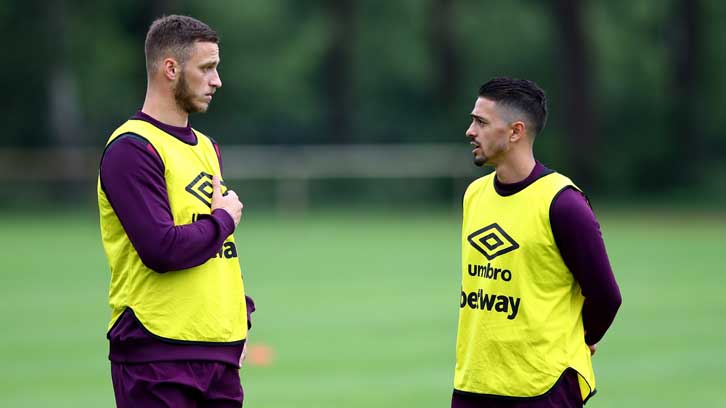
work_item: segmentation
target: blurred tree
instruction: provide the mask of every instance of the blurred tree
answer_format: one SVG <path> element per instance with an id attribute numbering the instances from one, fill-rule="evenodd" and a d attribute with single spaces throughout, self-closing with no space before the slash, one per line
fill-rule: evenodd
<path id="1" fill-rule="evenodd" d="M 703 172 L 703 182 L 695 185 L 702 191 L 707 192 L 707 197 L 719 197 L 722 201 L 726 201 L 726 159 L 726 137 L 724 137 L 724 127 L 726 127 L 726 116 L 720 113 L 726 108 L 726 77 L 726 48 L 723 43 L 723 38 L 726 38 L 726 2 L 715 0 L 702 0 L 699 15 L 700 26 L 699 30 L 700 34 L 699 59 L 697 66 L 699 81 L 697 90 L 698 96 L 693 102 L 696 108 L 696 119 L 704 132 L 703 162 L 697 164 Z"/>
<path id="2" fill-rule="evenodd" d="M 326 113 L 327 140 L 336 143 L 346 143 L 354 139 L 354 127 L 353 123 L 355 107 L 354 82 L 354 55 L 356 31 L 356 12 L 357 2 L 353 0 L 324 0 L 324 7 L 328 29 L 328 44 L 321 62 L 321 66 L 323 94 L 325 95 Z"/>
<path id="3" fill-rule="evenodd" d="M 322 0 L 311 2 L 291 2 L 287 0 L 247 0 L 243 2 L 231 2 L 223 0 L 210 0 L 204 3 L 190 3 L 190 14 L 208 22 L 220 33 L 221 63 L 219 69 L 223 84 L 207 114 L 192 116 L 194 126 L 218 138 L 223 143 L 259 143 L 282 144 L 319 143 L 328 141 L 325 114 L 327 110 L 320 69 L 322 59 L 328 49 L 328 20 Z"/>
<path id="4" fill-rule="evenodd" d="M 224 85 L 207 114 L 192 116 L 193 125 L 226 143 L 271 143 L 276 144 L 333 143 L 460 142 L 478 86 L 491 77 L 503 75 L 534 79 L 548 92 L 551 115 L 544 135 L 537 143 L 538 159 L 573 176 L 584 187 L 598 180 L 598 190 L 630 197 L 634 193 L 702 189 L 726 196 L 725 117 L 719 114 L 726 106 L 726 49 L 723 45 L 726 3 L 716 0 L 612 1 L 538 0 L 398 0 L 337 1 L 247 0 L 243 2 L 170 0 L 56 1 L 25 0 L 0 8 L 0 25 L 7 40 L 0 77 L 8 98 L 2 99 L 3 125 L 0 146 L 101 145 L 110 131 L 142 105 L 145 85 L 143 42 L 149 24 L 162 14 L 189 14 L 209 23 L 220 33 L 222 62 L 220 71 Z"/>
<path id="5" fill-rule="evenodd" d="M 0 6 L 0 27 L 5 39 L 2 64 L 0 64 L 0 79 L 5 98 L 0 98 L 0 107 L 3 117 L 3 129 L 0 133 L 0 146 L 40 146 L 49 143 L 48 86 L 45 78 L 49 71 L 49 57 L 53 51 L 49 40 L 47 15 L 45 2 L 38 0 L 28 0 Z M 28 18 L 28 16 L 39 16 L 39 18 Z"/>
<path id="6" fill-rule="evenodd" d="M 80 114 L 81 109 L 78 94 L 77 76 L 71 61 L 70 50 L 70 31 L 67 6 L 64 0 L 49 2 L 45 10 L 48 30 L 46 34 L 48 43 L 53 51 L 48 57 L 50 63 L 45 65 L 48 70 L 45 76 L 48 89 L 48 114 L 49 132 L 54 143 L 58 145 L 76 144 L 79 140 L 79 135 L 83 133 Z"/>
<path id="7" fill-rule="evenodd" d="M 695 182 L 694 178 L 703 174 L 704 156 L 704 129 L 697 117 L 697 113 L 700 109 L 698 83 L 699 85 L 698 66 L 701 61 L 701 0 L 678 0 L 672 5 L 668 23 L 669 31 L 669 64 L 671 76 L 672 102 L 668 116 L 668 120 L 671 124 L 670 142 L 671 154 L 663 157 L 662 168 L 669 169 L 669 176 L 679 184 L 684 185 Z M 671 162 L 683 164 L 679 166 L 670 166 Z"/>
<path id="8" fill-rule="evenodd" d="M 591 185 L 594 180 L 597 168 L 593 159 L 598 153 L 598 128 L 594 106 L 591 58 L 588 51 L 591 47 L 587 37 L 585 17 L 587 2 L 579 0 L 554 0 L 553 5 L 554 16 L 557 22 L 559 43 L 556 47 L 562 65 L 560 82 L 564 105 L 564 119 L 563 126 L 567 137 L 569 158 L 579 183 L 584 187 Z"/>
<path id="9" fill-rule="evenodd" d="M 402 0 L 394 2 L 379 0 L 372 0 L 365 3 L 366 7 L 361 7 L 359 15 L 360 23 L 356 54 L 357 78 L 356 82 L 360 117 L 358 128 L 359 141 L 389 143 L 404 142 L 421 142 L 448 139 L 452 124 L 447 122 L 445 113 L 452 108 L 435 98 L 438 57 L 432 43 L 430 24 L 433 4 L 427 2 L 428 7 L 422 7 L 421 0 Z"/>
<path id="10" fill-rule="evenodd" d="M 434 77 L 432 82 L 433 96 L 441 106 L 449 106 L 454 100 L 458 94 L 461 68 L 457 56 L 454 34 L 454 4 L 453 0 L 432 0 L 429 11 L 429 19 L 428 23 L 429 33 L 428 39 L 433 57 Z"/>

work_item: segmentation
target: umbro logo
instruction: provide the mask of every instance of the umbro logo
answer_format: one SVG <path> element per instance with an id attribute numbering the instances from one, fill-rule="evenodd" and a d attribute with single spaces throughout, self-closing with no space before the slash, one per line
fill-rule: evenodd
<path id="1" fill-rule="evenodd" d="M 519 244 L 504 231 L 496 222 L 470 234 L 467 239 L 470 244 L 481 253 L 490 261 L 499 256 L 515 250 L 519 248 Z"/>
<path id="2" fill-rule="evenodd" d="M 185 188 L 185 190 L 211 208 L 211 202 L 213 190 L 212 179 L 212 175 L 205 172 L 200 172 Z M 224 181 L 220 181 L 223 196 L 227 194 L 227 189 Z"/>

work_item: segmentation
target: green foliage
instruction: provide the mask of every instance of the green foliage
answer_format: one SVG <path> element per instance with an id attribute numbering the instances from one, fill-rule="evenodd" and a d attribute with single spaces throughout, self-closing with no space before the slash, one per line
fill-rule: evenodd
<path id="1" fill-rule="evenodd" d="M 143 40 L 148 25 L 160 12 L 193 14 L 216 28 L 222 37 L 220 74 L 224 85 L 207 114 L 192 116 L 192 123 L 225 144 L 252 143 L 297 144 L 343 141 L 359 143 L 428 142 L 461 142 L 478 86 L 492 76 L 505 75 L 535 79 L 547 90 L 550 99 L 551 121 L 536 146 L 538 158 L 578 179 L 570 170 L 565 124 L 569 121 L 563 95 L 570 83 L 563 75 L 562 46 L 555 17 L 554 2 L 526 0 L 485 2 L 469 0 L 452 2 L 452 57 L 444 62 L 432 40 L 434 1 L 355 1 L 351 40 L 352 64 L 349 87 L 352 97 L 351 135 L 332 135 L 328 120 L 334 107 L 325 91 L 324 57 L 335 35 L 329 1 L 254 0 L 239 2 L 216 0 L 204 2 L 127 0 L 111 2 L 56 2 L 52 8 L 39 1 L 13 2 L 11 7 L 1 7 L 0 20 L 7 35 L 6 59 L 0 68 L 7 97 L 3 100 L 4 126 L 0 146 L 43 146 L 65 143 L 100 146 L 110 131 L 142 105 L 145 87 Z M 722 45 L 726 7 L 722 1 L 706 0 L 696 2 L 697 43 L 695 85 L 697 97 L 687 102 L 687 113 L 675 94 L 674 41 L 678 1 L 629 1 L 586 2 L 583 20 L 593 73 L 599 140 L 595 151 L 577 152 L 591 158 L 602 191 L 626 196 L 636 191 L 659 192 L 720 188 L 712 176 L 726 171 L 722 159 L 726 151 L 722 129 L 726 124 L 726 116 L 719 114 L 726 106 L 725 80 L 726 50 Z M 51 80 L 58 71 L 68 74 L 79 114 L 78 133 L 70 142 L 58 139 L 51 117 Z M 451 76 L 442 78 L 438 67 L 447 61 L 457 68 Z M 677 125 L 686 120 L 695 125 L 687 135 Z M 442 98 L 439 84 L 448 86 L 447 98 Z M 687 141 L 693 139 L 693 155 Z"/>
<path id="2" fill-rule="evenodd" d="M 284 142 L 300 143 L 314 140 L 300 140 L 298 131 L 312 135 L 312 130 L 321 126 L 320 96 L 314 82 L 318 61 L 326 40 L 325 22 L 322 15 L 313 7 L 309 9 L 282 1 L 261 1 L 229 2 L 224 1 L 207 2 L 200 11 L 221 35 L 221 60 L 220 73 L 223 83 L 210 115 L 193 117 L 196 124 L 214 134 L 225 135 L 219 139 L 227 143 L 267 143 Z"/>

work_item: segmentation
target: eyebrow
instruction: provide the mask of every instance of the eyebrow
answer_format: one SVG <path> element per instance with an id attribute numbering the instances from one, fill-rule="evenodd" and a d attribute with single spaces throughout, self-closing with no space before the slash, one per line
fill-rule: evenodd
<path id="1" fill-rule="evenodd" d="M 219 65 L 220 61 L 219 59 L 213 59 L 215 60 L 210 60 L 204 61 L 199 65 L 203 67 Z"/>
<path id="2" fill-rule="evenodd" d="M 489 122 L 486 118 L 476 115 L 472 113 L 472 114 L 469 115 L 473 118 L 475 118 L 488 123 Z"/>

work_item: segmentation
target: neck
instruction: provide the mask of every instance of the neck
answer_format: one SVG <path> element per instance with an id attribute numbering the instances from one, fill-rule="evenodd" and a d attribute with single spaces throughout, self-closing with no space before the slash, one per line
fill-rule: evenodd
<path id="1" fill-rule="evenodd" d="M 528 154 L 514 155 L 509 157 L 501 163 L 495 165 L 496 176 L 498 181 L 505 184 L 510 184 L 522 181 L 523 180 L 528 177 L 534 168 L 536 163 L 531 150 Z"/>
<path id="2" fill-rule="evenodd" d="M 180 127 L 186 127 L 188 123 L 188 113 L 180 108 L 177 104 L 171 91 L 163 93 L 148 86 L 142 112 L 165 124 Z"/>

